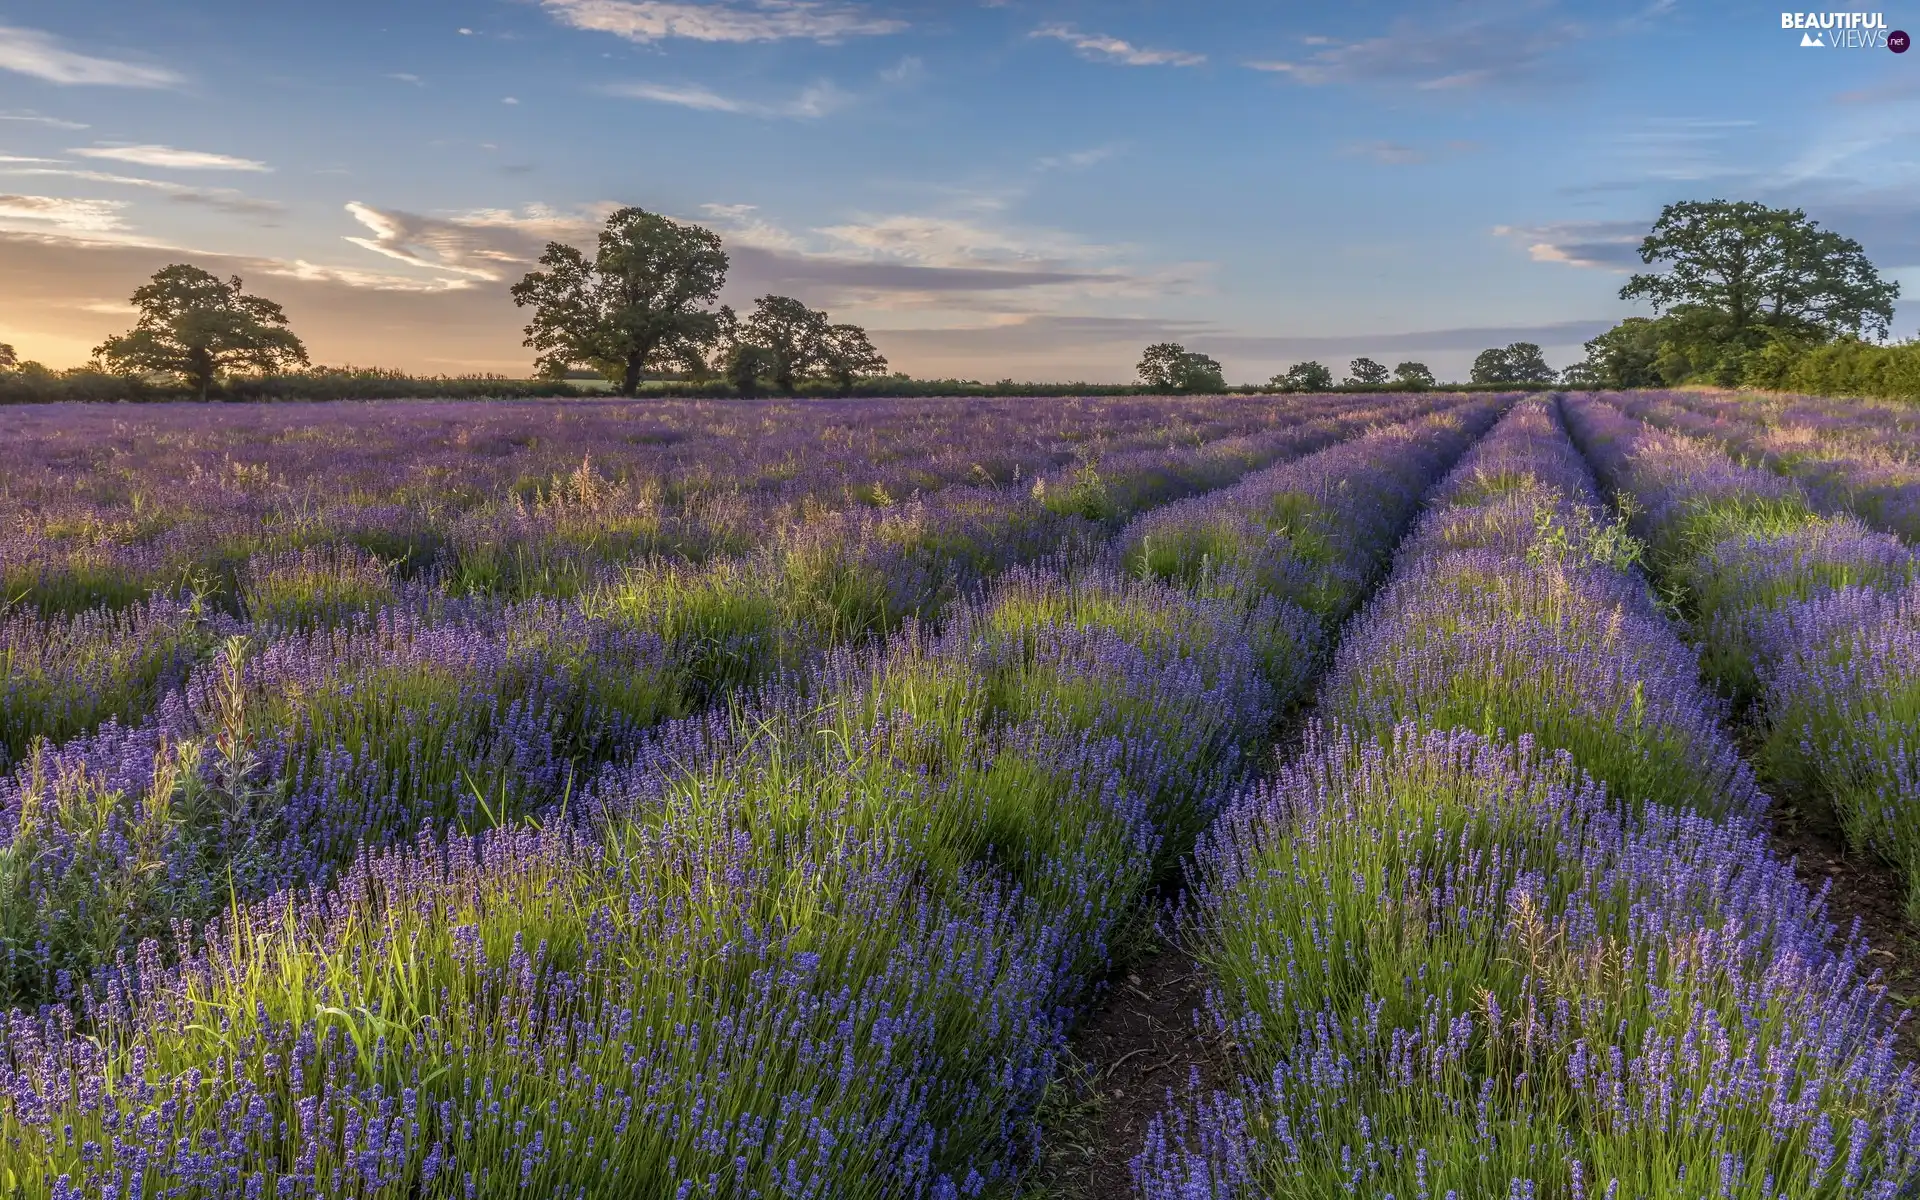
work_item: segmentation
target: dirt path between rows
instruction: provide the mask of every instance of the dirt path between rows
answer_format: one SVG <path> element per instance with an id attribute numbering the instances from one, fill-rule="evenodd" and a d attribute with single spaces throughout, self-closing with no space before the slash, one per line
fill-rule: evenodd
<path id="1" fill-rule="evenodd" d="M 1201 1014 L 1205 990 L 1204 970 L 1179 947 L 1155 938 L 1111 980 L 1106 998 L 1070 1040 L 1071 1057 L 1050 1107 L 1045 1155 L 1021 1194 L 1029 1200 L 1112 1200 L 1132 1194 L 1131 1159 L 1141 1151 L 1150 1121 L 1187 1093 L 1193 1079 L 1204 1092 L 1222 1086 L 1228 1074 L 1227 1057 Z"/>
<path id="2" fill-rule="evenodd" d="M 1879 971 L 1893 1009 L 1906 1016 L 1900 1047 L 1909 1060 L 1920 1062 L 1920 932 L 1906 916 L 1905 887 L 1892 869 L 1871 853 L 1850 849 L 1831 813 L 1813 806 L 1777 801 L 1772 814 L 1774 844 L 1781 855 L 1793 858 L 1799 879 L 1816 891 L 1826 887 L 1830 918 L 1844 940 L 1856 921 L 1870 948 L 1870 965 Z"/>

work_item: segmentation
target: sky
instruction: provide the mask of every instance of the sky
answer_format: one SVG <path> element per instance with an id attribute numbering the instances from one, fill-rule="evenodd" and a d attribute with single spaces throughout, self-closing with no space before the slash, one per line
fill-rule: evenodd
<path id="1" fill-rule="evenodd" d="M 508 290 L 553 239 L 588 245 L 607 211 L 632 204 L 719 231 L 733 259 L 724 299 L 742 309 L 767 292 L 792 295 L 865 327 L 896 369 L 927 377 L 1127 382 L 1145 344 L 1171 339 L 1220 359 L 1230 382 L 1261 380 L 1299 360 L 1417 359 L 1456 379 L 1481 347 L 1539 342 L 1556 368 L 1580 358 L 1580 343 L 1640 307 L 1617 298 L 1646 229 L 1666 202 L 1720 197 L 1794 206 L 1860 243 L 1907 292 L 1894 335 L 1920 332 L 1920 53 L 1802 43 L 1771 6 L 1686 0 L 1306 4 L 1259 0 L 335 0 L 321 5 L 228 0 L 0 0 L 0 343 L 62 368 L 132 321 L 127 296 L 159 266 L 192 261 L 281 303 L 318 362 L 525 376 L 532 362 Z M 1920 0 L 1854 8 L 1920 33 Z"/>

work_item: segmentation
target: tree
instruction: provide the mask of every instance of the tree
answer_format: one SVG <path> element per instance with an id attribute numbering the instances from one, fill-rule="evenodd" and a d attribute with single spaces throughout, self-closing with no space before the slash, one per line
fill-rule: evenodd
<path id="1" fill-rule="evenodd" d="M 191 264 L 172 264 L 159 271 L 130 300 L 140 314 L 132 331 L 105 341 L 93 352 L 109 369 L 126 374 L 165 374 L 180 377 L 204 400 L 217 377 L 239 369 L 269 373 L 308 363 L 308 354 L 301 340 L 290 331 L 283 309 L 272 301 L 245 293 L 239 276 L 223 280 Z"/>
<path id="2" fill-rule="evenodd" d="M 772 377 L 781 392 L 791 395 L 796 389 L 797 379 L 822 367 L 825 361 L 824 342 L 830 327 L 827 313 L 810 309 L 800 301 L 787 297 L 768 295 L 757 300 L 755 310 L 741 325 L 741 337 L 770 351 L 778 361 Z"/>
<path id="3" fill-rule="evenodd" d="M 1166 342 L 1148 345 L 1137 367 L 1138 376 L 1145 387 L 1162 391 L 1173 391 L 1177 389 L 1181 366 L 1188 352 L 1179 343 Z"/>
<path id="4" fill-rule="evenodd" d="M 771 349 L 753 342 L 737 341 L 728 349 L 723 365 L 723 375 L 741 396 L 752 396 L 758 392 L 761 380 L 773 377 L 780 368 L 780 358 Z"/>
<path id="5" fill-rule="evenodd" d="M 1148 345 L 1136 370 L 1145 387 L 1167 392 L 1222 392 L 1226 386 L 1221 365 L 1208 355 L 1188 351 L 1178 343 L 1168 342 Z"/>
<path id="6" fill-rule="evenodd" d="M 1477 384 L 1552 383 L 1557 375 L 1546 362 L 1539 345 L 1517 341 L 1504 348 L 1492 348 L 1482 351 L 1473 362 L 1470 382 Z"/>
<path id="7" fill-rule="evenodd" d="M 1378 386 L 1386 384 L 1389 378 L 1389 372 L 1385 366 L 1369 358 L 1359 357 L 1350 361 L 1347 385 Z"/>
<path id="8" fill-rule="evenodd" d="M 535 309 L 524 344 L 537 351 L 536 364 L 543 377 L 558 378 L 576 364 L 598 368 L 625 395 L 634 395 L 645 372 L 674 363 L 695 370 L 717 331 L 717 315 L 705 308 L 717 298 L 730 263 L 717 234 L 628 206 L 609 215 L 591 262 L 576 247 L 550 242 L 539 261 L 544 269 L 529 273 L 510 291 L 516 305 Z"/>
<path id="9" fill-rule="evenodd" d="M 10 371 L 18 367 L 20 361 L 14 347 L 8 344 L 0 343 L 0 371 Z"/>
<path id="10" fill-rule="evenodd" d="M 1637 317 L 1628 319 L 1612 329 L 1585 343 L 1586 360 L 1568 368 L 1563 380 L 1573 386 L 1617 389 L 1657 387 L 1668 382 L 1660 373 L 1659 366 L 1668 334 L 1667 326 L 1661 321 Z"/>
<path id="11" fill-rule="evenodd" d="M 1527 342 L 1516 342 L 1509 345 L 1506 350 L 1512 381 L 1518 383 L 1547 384 L 1556 381 L 1557 372 L 1548 365 L 1539 345 Z"/>
<path id="12" fill-rule="evenodd" d="M 1471 367 L 1469 382 L 1475 384 L 1495 384 L 1512 382 L 1506 350 L 1499 348 L 1488 348 L 1477 355 Z"/>
<path id="13" fill-rule="evenodd" d="M 1394 367 L 1394 381 L 1398 386 L 1411 390 L 1430 388 L 1436 385 L 1435 375 L 1426 364 L 1415 361 L 1403 361 Z"/>
<path id="14" fill-rule="evenodd" d="M 1660 312 L 1689 308 L 1719 327 L 1721 338 L 1743 352 L 1766 345 L 1769 333 L 1825 342 L 1843 334 L 1885 337 L 1900 287 L 1881 278 L 1856 241 L 1820 227 L 1799 209 L 1775 209 L 1751 202 L 1716 201 L 1668 204 L 1638 249 L 1643 262 L 1668 264 L 1663 274 L 1635 274 L 1619 292 L 1623 298 L 1647 300 Z"/>
<path id="15" fill-rule="evenodd" d="M 834 324 L 828 326 L 821 340 L 822 369 L 841 394 L 849 393 L 857 379 L 886 373 L 888 360 L 872 345 L 864 328 L 849 324 Z"/>
<path id="16" fill-rule="evenodd" d="M 1289 392 L 1319 392 L 1328 390 L 1335 385 L 1331 370 L 1316 361 L 1306 361 L 1292 366 L 1284 373 L 1274 376 L 1269 384 L 1277 390 Z"/>

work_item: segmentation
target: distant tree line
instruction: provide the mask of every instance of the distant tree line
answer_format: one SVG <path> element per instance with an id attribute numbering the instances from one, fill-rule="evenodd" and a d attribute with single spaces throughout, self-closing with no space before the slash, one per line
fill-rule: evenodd
<path id="1" fill-rule="evenodd" d="M 718 234 L 636 208 L 623 208 L 609 216 L 591 256 L 571 245 L 549 242 L 536 268 L 510 289 L 516 305 L 532 309 L 524 343 L 536 352 L 537 381 L 484 376 L 421 379 L 397 373 L 314 368 L 280 305 L 194 266 L 170 264 L 134 293 L 135 327 L 100 344 L 89 367 L 56 373 L 0 344 L 0 402 L 51 399 L 144 399 L 173 394 L 259 398 L 570 394 L 569 379 L 602 377 L 624 396 L 665 378 L 682 394 L 1003 394 L 1116 390 L 1082 384 L 1033 386 L 969 381 L 913 381 L 894 373 L 863 330 L 787 296 L 763 295 L 744 316 L 717 302 L 730 262 Z M 1485 349 L 1473 361 L 1469 383 L 1478 386 L 1660 387 L 1694 383 L 1920 399 L 1920 342 L 1885 345 L 1900 286 L 1880 276 L 1856 241 L 1821 227 L 1801 211 L 1714 200 L 1667 205 L 1638 250 L 1643 262 L 1666 269 L 1632 276 L 1619 294 L 1652 303 L 1658 316 L 1630 318 L 1585 344 L 1585 358 L 1557 375 L 1532 342 Z M 1426 364 L 1405 360 L 1392 368 L 1363 356 L 1352 360 L 1344 381 L 1317 360 L 1297 363 L 1268 380 L 1267 389 L 1309 393 L 1336 387 L 1418 389 L 1440 386 Z M 1142 391 L 1191 393 L 1229 391 L 1219 361 L 1170 341 L 1147 346 L 1137 369 Z"/>

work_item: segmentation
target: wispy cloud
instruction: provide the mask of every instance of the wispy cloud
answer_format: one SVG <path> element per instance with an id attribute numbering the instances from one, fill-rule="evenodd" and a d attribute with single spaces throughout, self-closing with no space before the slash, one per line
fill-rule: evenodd
<path id="1" fill-rule="evenodd" d="M 574 28 L 612 34 L 633 41 L 645 43 L 674 38 L 723 43 L 744 43 L 787 40 L 806 40 L 829 43 L 856 36 L 877 36 L 900 32 L 907 24 L 897 19 L 876 16 L 853 6 L 816 0 L 754 0 L 748 4 L 719 0 L 703 3 L 686 0 L 541 0 L 544 7 L 562 22 Z"/>
<path id="2" fill-rule="evenodd" d="M 310 283 L 340 284 L 357 290 L 428 293 L 464 290 L 465 282 L 459 281 L 399 276 L 311 262 L 303 259 L 289 260 L 255 260 L 254 267 L 263 274 Z"/>
<path id="3" fill-rule="evenodd" d="M 0 121 L 35 124 L 63 130 L 76 131 L 89 128 L 88 124 L 46 116 L 29 110 L 21 111 L 0 112 Z"/>
<path id="4" fill-rule="evenodd" d="M 0 70 L 9 70 L 60 85 L 91 85 L 154 88 L 174 86 L 184 81 L 180 75 L 166 68 L 89 55 L 64 48 L 53 36 L 40 31 L 18 27 L 0 26 Z"/>
<path id="5" fill-rule="evenodd" d="M 1109 144 L 1058 155 L 1043 156 L 1035 165 L 1042 171 L 1084 169 L 1108 160 L 1120 153 L 1123 147 L 1117 144 Z"/>
<path id="6" fill-rule="evenodd" d="M 1833 98 L 1837 103 L 1849 105 L 1873 105 L 1894 103 L 1910 99 L 1920 98 L 1920 75 L 1908 72 L 1898 77 L 1889 78 L 1881 82 L 1836 93 Z"/>
<path id="7" fill-rule="evenodd" d="M 1448 90 L 1534 82 L 1543 77 L 1542 66 L 1558 51 L 1586 36 L 1587 31 L 1574 21 L 1550 19 L 1535 6 L 1524 11 L 1432 25 L 1413 18 L 1400 18 L 1381 36 L 1347 43 L 1327 38 L 1306 39 L 1313 52 L 1299 58 L 1247 61 L 1251 69 L 1284 74 L 1303 85 L 1360 84 L 1410 85 L 1425 90 Z"/>
<path id="8" fill-rule="evenodd" d="M 895 63 L 879 72 L 879 78 L 884 82 L 897 85 L 914 81 L 926 75 L 925 63 L 919 56 L 904 56 Z"/>
<path id="9" fill-rule="evenodd" d="M 36 233 L 49 231 L 72 235 L 97 234 L 115 232 L 125 228 L 119 214 L 126 206 L 124 202 L 34 195 L 0 194 L 0 228 Z"/>
<path id="10" fill-rule="evenodd" d="M 422 78 L 416 74 L 404 72 L 389 73 L 386 78 L 420 87 L 425 86 Z"/>
<path id="11" fill-rule="evenodd" d="M 1058 40 L 1071 46 L 1084 58 L 1133 66 L 1162 66 L 1193 67 L 1207 62 L 1204 54 L 1141 47 L 1120 38 L 1102 34 L 1082 32 L 1071 25 L 1045 25 L 1028 35 L 1033 38 Z"/>
<path id="12" fill-rule="evenodd" d="M 1638 221 L 1568 221 L 1529 226 L 1495 226 L 1493 234 L 1523 243 L 1533 261 L 1618 271 L 1635 270 L 1642 265 L 1637 250 L 1645 234 L 1647 223 Z"/>
<path id="13" fill-rule="evenodd" d="M 703 86 L 633 82 L 608 85 L 601 89 L 606 95 L 666 104 L 702 111 L 744 115 L 764 118 L 815 119 L 847 107 L 852 101 L 852 96 L 829 82 L 810 85 L 791 100 L 774 103 L 759 102 L 725 95 Z"/>
<path id="14" fill-rule="evenodd" d="M 516 269 L 533 264 L 548 241 L 589 242 L 610 204 L 575 212 L 564 212 L 537 205 L 519 211 L 481 210 L 452 217 L 428 216 L 351 201 L 344 208 L 372 236 L 346 236 L 347 242 L 394 260 L 458 277 L 441 283 L 446 287 L 468 287 L 475 281 L 497 282 Z"/>
<path id="15" fill-rule="evenodd" d="M 1417 145 L 1389 140 L 1372 140 L 1350 143 L 1342 147 L 1341 152 L 1345 156 L 1363 158 L 1385 165 L 1416 165 L 1470 153 L 1481 149 L 1478 143 L 1465 140 L 1452 140 L 1436 146 Z"/>
<path id="16" fill-rule="evenodd" d="M 179 149 L 158 144 L 138 144 L 85 147 L 74 149 L 69 152 L 87 158 L 110 160 L 163 169 L 190 170 L 216 170 L 254 172 L 267 172 L 272 169 L 262 162 L 214 153 Z"/>
<path id="17" fill-rule="evenodd" d="M 63 178 L 120 187 L 128 187 L 160 193 L 177 202 L 209 208 L 231 214 L 258 218 L 278 215 L 286 211 L 279 202 L 251 196 L 230 188 L 200 188 L 169 181 L 54 165 L 9 165 L 14 163 L 27 164 L 56 163 L 60 160 L 1 158 L 0 174 L 24 177 Z"/>

